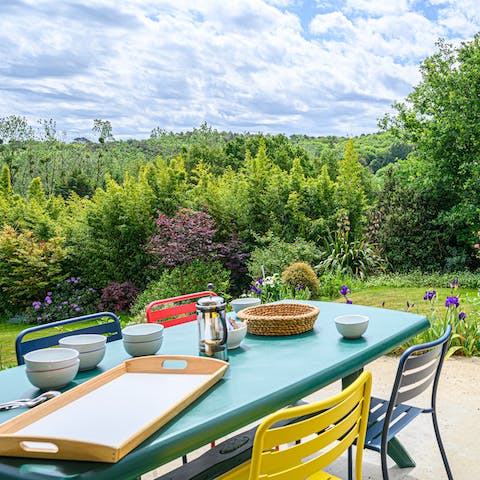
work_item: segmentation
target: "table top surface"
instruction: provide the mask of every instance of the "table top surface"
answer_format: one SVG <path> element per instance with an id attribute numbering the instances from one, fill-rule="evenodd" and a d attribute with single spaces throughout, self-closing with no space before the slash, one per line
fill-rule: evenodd
<path id="1" fill-rule="evenodd" d="M 312 331 L 303 334 L 286 337 L 261 337 L 248 334 L 239 348 L 229 351 L 229 367 L 223 379 L 207 391 L 203 396 L 118 462 L 114 464 L 1 457 L 0 466 L 0 478 L 7 480 L 15 478 L 52 480 L 61 478 L 98 480 L 116 478 L 127 479 L 136 477 L 186 453 L 234 431 L 276 410 L 292 403 L 337 380 L 356 372 L 372 361 L 429 327 L 429 322 L 425 316 L 379 308 L 323 302 L 304 302 L 320 307 L 320 313 Z M 197 355 L 198 333 L 196 321 L 165 329 L 163 344 L 159 354 L 180 355 Z M 18 398 L 34 397 L 40 392 L 27 381 L 24 365 L 0 372 L 0 402 Z M 106 356 L 95 370 L 80 373 L 66 388 L 71 388 L 117 365 L 130 357 L 124 350 L 122 341 L 108 342 Z M 348 313 L 367 315 L 370 319 L 367 331 L 361 338 L 353 340 L 344 339 L 336 331 L 334 317 Z M 0 423 L 22 413 L 22 409 L 0 412 Z"/>

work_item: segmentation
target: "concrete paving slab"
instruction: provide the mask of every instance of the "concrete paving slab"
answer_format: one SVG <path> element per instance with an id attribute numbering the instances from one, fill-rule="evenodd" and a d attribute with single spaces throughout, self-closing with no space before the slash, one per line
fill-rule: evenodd
<path id="1" fill-rule="evenodd" d="M 440 430 L 452 471 L 455 480 L 480 480 L 480 358 L 451 358 L 445 362 L 438 391 L 437 405 Z M 417 464 L 416 468 L 399 469 L 393 462 L 389 463 L 390 480 L 441 480 L 447 478 L 436 442 L 430 415 L 424 414 L 400 433 L 399 438 Z M 373 373 L 373 394 L 379 397 L 388 398 L 392 387 L 399 358 L 384 356 L 365 367 Z M 379 454 L 371 451 L 364 451 L 363 474 L 365 480 L 382 480 Z M 340 390 L 339 382 L 323 389 L 306 398 L 311 401 L 331 396 Z M 343 457 L 330 466 L 329 471 L 341 478 L 347 478 L 345 457 Z M 143 476 L 141 480 L 150 480 L 180 465 L 181 461 L 175 461 Z M 424 407 L 428 401 L 428 393 L 414 403 Z M 194 458 L 206 449 L 201 449 L 190 454 L 188 458 Z"/>

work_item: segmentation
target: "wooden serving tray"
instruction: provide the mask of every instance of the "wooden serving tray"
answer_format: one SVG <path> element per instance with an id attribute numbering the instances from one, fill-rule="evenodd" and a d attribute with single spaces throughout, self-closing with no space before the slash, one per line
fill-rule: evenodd
<path id="1" fill-rule="evenodd" d="M 216 359 L 188 356 L 150 356 L 130 359 L 110 370 L 0 425 L 0 456 L 7 456 L 106 462 L 115 463 L 185 408 L 223 377 L 229 363 Z"/>

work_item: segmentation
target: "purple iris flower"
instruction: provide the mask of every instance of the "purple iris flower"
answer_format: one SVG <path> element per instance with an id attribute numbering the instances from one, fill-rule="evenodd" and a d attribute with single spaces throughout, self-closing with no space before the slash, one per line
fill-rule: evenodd
<path id="1" fill-rule="evenodd" d="M 351 293 L 350 289 L 345 285 L 343 285 L 340 290 L 340 294 L 343 296 L 345 296 L 350 293 Z"/>
<path id="2" fill-rule="evenodd" d="M 258 278 L 257 282 L 260 286 L 261 284 L 262 286 L 263 282 L 262 278 Z"/>
<path id="3" fill-rule="evenodd" d="M 52 301 L 51 297 L 47 295 L 45 299 L 45 303 L 48 305 L 49 305 L 53 302 Z"/>
<path id="4" fill-rule="evenodd" d="M 41 308 L 41 303 L 42 302 L 36 301 L 32 303 L 32 307 L 33 306 L 35 310 L 37 310 Z"/>
<path id="5" fill-rule="evenodd" d="M 252 291 L 256 294 L 260 295 L 262 292 L 262 290 L 258 288 L 254 285 L 252 285 L 251 288 Z"/>
<path id="6" fill-rule="evenodd" d="M 459 288 L 458 287 L 459 282 L 458 277 L 457 278 L 453 280 L 450 282 L 449 283 L 450 288 L 455 289 Z"/>
<path id="7" fill-rule="evenodd" d="M 424 297 L 423 296 L 424 300 L 426 300 L 431 301 L 436 295 L 436 291 L 434 290 L 430 291 L 426 291 Z"/>
<path id="8" fill-rule="evenodd" d="M 298 292 L 299 291 L 303 290 L 304 287 L 302 285 L 298 285 L 297 288 Z"/>
<path id="9" fill-rule="evenodd" d="M 352 300 L 348 299 L 346 300 L 346 304 L 352 304 Z"/>
<path id="10" fill-rule="evenodd" d="M 459 298 L 456 296 L 448 296 L 446 299 L 445 305 L 448 309 L 450 306 L 454 306 L 457 308 L 459 305 Z"/>
<path id="11" fill-rule="evenodd" d="M 460 312 L 458 316 L 459 320 L 464 321 L 465 321 L 466 317 L 467 317 L 466 313 L 462 311 L 463 312 Z"/>

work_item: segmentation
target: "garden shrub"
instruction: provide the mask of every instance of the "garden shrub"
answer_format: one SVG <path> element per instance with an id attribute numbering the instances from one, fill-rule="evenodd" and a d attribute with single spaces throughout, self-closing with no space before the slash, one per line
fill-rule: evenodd
<path id="1" fill-rule="evenodd" d="M 314 264 L 320 260 L 320 253 L 314 242 L 309 242 L 299 238 L 294 243 L 289 243 L 284 241 L 278 237 L 268 234 L 260 239 L 260 245 L 252 251 L 247 265 L 249 273 L 252 278 L 256 278 L 281 272 L 294 262 L 304 262 L 310 264 Z"/>
<path id="2" fill-rule="evenodd" d="M 119 312 L 127 311 L 134 302 L 136 298 L 140 293 L 140 291 L 130 280 L 122 283 L 113 282 L 103 289 L 101 293 L 99 308 L 101 310 Z"/>
<path id="3" fill-rule="evenodd" d="M 174 267 L 186 263 L 191 263 L 195 260 L 200 259 L 205 259 L 219 251 L 222 246 L 214 241 L 217 230 L 215 226 L 215 219 L 206 212 L 196 212 L 190 209 L 183 208 L 179 210 L 174 217 L 170 217 L 161 213 L 156 220 L 156 225 L 158 230 L 151 238 L 147 246 L 147 251 L 157 259 L 158 264 L 170 267 Z"/>
<path id="4" fill-rule="evenodd" d="M 96 288 L 103 288 L 113 281 L 120 282 L 129 279 L 139 286 L 144 285 L 150 272 L 148 268 L 150 258 L 144 247 L 154 231 L 153 217 L 155 210 L 153 193 L 141 173 L 137 178 L 127 177 L 121 185 L 109 178 L 105 190 L 97 189 L 92 200 L 80 200 L 83 204 L 83 209 L 71 207 L 79 215 L 78 219 L 72 220 L 68 226 L 68 241 L 72 248 L 69 260 L 69 267 Z"/>
<path id="5" fill-rule="evenodd" d="M 93 288 L 89 286 L 81 279 L 77 277 L 70 277 L 59 283 L 42 297 L 38 296 L 27 311 L 27 313 L 32 323 L 48 323 L 73 317 L 81 316 L 98 312 L 99 293 Z"/>
<path id="6" fill-rule="evenodd" d="M 62 271 L 62 263 L 67 253 L 63 245 L 64 239 L 60 237 L 54 237 L 47 241 L 38 240 L 31 231 L 20 232 L 6 224 L 0 231 L 0 289 L 2 293 L 0 297 L 0 311 L 15 313 L 43 294 L 46 290 L 57 283 L 63 278 Z"/>
<path id="7" fill-rule="evenodd" d="M 214 291 L 220 295 L 225 295 L 229 288 L 229 271 L 223 268 L 220 262 L 216 261 L 210 263 L 206 263 L 196 260 L 190 264 L 163 271 L 159 279 L 150 283 L 144 291 L 137 298 L 131 310 L 133 314 L 137 315 L 144 314 L 145 307 L 150 303 L 155 300 L 177 296 L 206 290 L 207 285 L 210 281 L 214 286 Z"/>
<path id="8" fill-rule="evenodd" d="M 306 263 L 302 262 L 298 262 L 290 265 L 282 274 L 282 279 L 289 288 L 308 288 L 313 296 L 317 296 L 319 289 L 319 281 L 312 267 Z"/>

